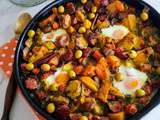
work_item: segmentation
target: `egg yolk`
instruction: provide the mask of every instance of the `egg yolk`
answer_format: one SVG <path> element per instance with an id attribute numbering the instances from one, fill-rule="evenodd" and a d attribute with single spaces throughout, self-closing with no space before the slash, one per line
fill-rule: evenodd
<path id="1" fill-rule="evenodd" d="M 122 39 L 124 35 L 124 32 L 121 30 L 114 30 L 113 34 L 114 38 L 118 39 Z"/>
<path id="2" fill-rule="evenodd" d="M 66 83 L 69 79 L 69 77 L 67 73 L 61 73 L 57 75 L 56 80 L 55 80 L 58 85 L 60 85 Z"/>
<path id="3" fill-rule="evenodd" d="M 139 81 L 135 79 L 135 80 L 128 81 L 125 83 L 125 87 L 128 89 L 133 89 L 137 87 L 139 83 Z"/>

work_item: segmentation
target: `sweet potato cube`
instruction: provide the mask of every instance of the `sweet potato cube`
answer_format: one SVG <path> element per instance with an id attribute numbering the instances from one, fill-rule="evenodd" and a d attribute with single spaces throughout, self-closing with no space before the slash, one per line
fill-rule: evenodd
<path id="1" fill-rule="evenodd" d="M 108 79 L 109 80 L 105 80 L 104 83 L 103 82 L 98 92 L 97 97 L 99 99 L 103 102 L 107 102 L 107 98 L 108 98 L 109 91 L 112 85 L 111 81 Z"/>
<path id="2" fill-rule="evenodd" d="M 98 61 L 98 62 L 96 66 L 96 73 L 98 77 L 102 80 L 109 79 L 110 72 L 109 71 L 107 63 L 104 57 L 102 58 Z"/>

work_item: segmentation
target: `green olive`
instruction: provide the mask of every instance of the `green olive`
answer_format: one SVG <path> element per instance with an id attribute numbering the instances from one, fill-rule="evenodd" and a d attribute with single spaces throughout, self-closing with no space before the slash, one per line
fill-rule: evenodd
<path id="1" fill-rule="evenodd" d="M 132 58 L 136 58 L 137 56 L 137 52 L 133 50 L 131 50 L 129 55 L 131 59 Z"/>
<path id="2" fill-rule="evenodd" d="M 53 113 L 55 111 L 55 107 L 54 103 L 50 103 L 48 104 L 46 109 L 48 113 Z"/>
<path id="3" fill-rule="evenodd" d="M 82 116 L 81 115 L 80 120 L 88 120 L 88 117 L 86 116 Z"/>
<path id="4" fill-rule="evenodd" d="M 85 33 L 86 32 L 86 28 L 82 26 L 82 28 L 81 26 L 78 30 L 79 33 Z"/>
<path id="5" fill-rule="evenodd" d="M 91 9 L 92 13 L 96 13 L 97 11 L 97 7 L 95 6 L 94 5 Z"/>
<path id="6" fill-rule="evenodd" d="M 75 55 L 76 60 L 77 59 L 81 58 L 83 53 L 82 50 L 76 50 Z"/>
<path id="7" fill-rule="evenodd" d="M 121 81 L 123 78 L 123 74 L 118 72 L 118 73 L 115 74 L 115 80 L 117 81 Z"/>
<path id="8" fill-rule="evenodd" d="M 42 70 L 45 71 L 45 72 L 50 71 L 50 65 L 48 64 L 42 64 L 41 67 Z"/>
<path id="9" fill-rule="evenodd" d="M 143 21 L 149 20 L 148 19 L 149 17 L 147 12 L 142 12 L 140 16 Z"/>
<path id="10" fill-rule="evenodd" d="M 58 85 L 55 83 L 54 83 L 50 85 L 50 90 L 53 91 L 57 91 L 58 89 Z"/>
<path id="11" fill-rule="evenodd" d="M 65 71 L 69 71 L 73 69 L 73 66 L 71 62 L 68 63 L 63 66 L 62 65 L 62 70 Z"/>
<path id="12" fill-rule="evenodd" d="M 35 35 L 35 31 L 33 30 L 29 30 L 28 32 L 28 36 L 29 38 L 33 38 Z"/>
<path id="13" fill-rule="evenodd" d="M 59 14 L 60 13 L 64 13 L 64 7 L 63 6 L 59 6 L 58 9 Z"/>
<path id="14" fill-rule="evenodd" d="M 87 1 L 88 0 L 81 0 L 81 3 L 85 4 Z"/>
<path id="15" fill-rule="evenodd" d="M 136 92 L 136 96 L 139 97 L 145 96 L 145 91 L 141 89 L 137 89 Z"/>
<path id="16" fill-rule="evenodd" d="M 90 13 L 89 15 L 89 19 L 93 19 L 95 16 L 95 14 L 94 13 Z"/>
<path id="17" fill-rule="evenodd" d="M 70 70 L 69 73 L 70 78 L 75 78 L 76 77 L 76 73 L 72 70 Z"/>
<path id="18" fill-rule="evenodd" d="M 34 69 L 34 64 L 33 63 L 30 63 L 26 64 L 26 68 L 25 66 L 26 70 L 30 71 Z"/>

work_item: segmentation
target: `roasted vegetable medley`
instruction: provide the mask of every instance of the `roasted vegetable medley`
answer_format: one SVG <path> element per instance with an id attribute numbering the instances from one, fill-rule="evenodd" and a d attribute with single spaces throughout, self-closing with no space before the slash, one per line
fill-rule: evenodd
<path id="1" fill-rule="evenodd" d="M 133 7 L 128 5 L 123 1 L 117 0 L 82 0 L 75 3 L 69 2 L 64 5 L 52 8 L 52 13 L 40 22 L 37 29 L 28 31 L 28 38 L 25 42 L 25 47 L 23 50 L 23 57 L 25 62 L 21 64 L 21 68 L 25 77 L 24 84 L 27 90 L 34 99 L 38 99 L 43 109 L 58 119 L 83 120 L 123 120 L 125 117 L 133 115 L 142 109 L 149 103 L 156 90 L 160 85 L 159 74 L 160 76 L 160 35 L 158 30 L 150 19 L 149 10 L 146 6 L 143 10 L 137 10 Z"/>

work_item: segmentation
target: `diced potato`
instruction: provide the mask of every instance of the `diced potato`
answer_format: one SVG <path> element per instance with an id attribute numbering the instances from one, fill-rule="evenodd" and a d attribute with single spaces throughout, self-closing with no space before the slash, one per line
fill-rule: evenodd
<path id="1" fill-rule="evenodd" d="M 137 51 L 137 49 L 141 49 L 141 48 L 144 44 L 144 40 L 142 38 L 136 36 L 133 38 L 134 46 L 134 47 Z"/>
<path id="2" fill-rule="evenodd" d="M 37 61 L 38 60 L 43 57 L 43 54 L 38 54 L 40 55 L 32 55 L 29 59 L 28 61 L 31 63 L 33 63 Z"/>
<path id="3" fill-rule="evenodd" d="M 69 99 L 67 97 L 59 96 L 54 96 L 53 98 L 53 102 L 56 104 L 69 104 Z"/>
<path id="4" fill-rule="evenodd" d="M 120 90 L 112 86 L 112 88 L 111 86 L 109 93 L 110 91 L 110 94 L 123 98 L 124 98 L 124 94 L 122 94 Z"/>
<path id="5" fill-rule="evenodd" d="M 43 55 L 47 53 L 48 51 L 48 49 L 44 46 L 39 47 L 35 46 L 32 50 L 33 54 L 39 55 L 42 54 Z"/>
<path id="6" fill-rule="evenodd" d="M 80 81 L 76 80 L 72 80 L 74 81 L 70 81 L 68 87 L 67 85 L 66 91 L 69 93 L 67 94 L 70 98 L 74 99 L 80 95 L 81 91 L 81 85 Z"/>
<path id="7" fill-rule="evenodd" d="M 105 21 L 101 22 L 102 21 L 97 21 L 96 26 L 97 28 L 101 28 L 108 27 L 110 25 L 109 21 Z"/>
<path id="8" fill-rule="evenodd" d="M 90 89 L 95 92 L 99 91 L 98 90 L 98 87 L 96 86 L 98 86 L 96 82 L 91 78 L 87 76 L 83 76 L 81 77 L 80 78 L 80 79 L 84 85 L 85 85 Z"/>
<path id="9" fill-rule="evenodd" d="M 104 83 L 103 82 L 97 94 L 97 98 L 101 100 L 103 102 L 107 102 L 107 100 L 110 88 L 111 88 L 112 84 L 110 80 L 111 79 L 105 80 Z"/>
<path id="10" fill-rule="evenodd" d="M 110 119 L 111 120 L 124 120 L 124 112 L 119 112 L 117 113 L 109 113 L 108 115 Z"/>
<path id="11" fill-rule="evenodd" d="M 133 31 L 136 29 L 136 16 L 133 14 L 129 14 L 128 17 L 128 21 L 130 30 Z"/>
<path id="12" fill-rule="evenodd" d="M 140 66 L 144 64 L 145 63 L 147 63 L 148 59 L 147 55 L 144 53 L 140 51 L 141 52 L 137 52 L 137 56 L 134 60 L 134 63 L 138 66 Z"/>
<path id="13" fill-rule="evenodd" d="M 82 49 L 85 48 L 89 47 L 88 46 L 88 43 L 86 39 L 82 36 L 81 36 L 77 38 L 76 41 L 76 46 L 77 46 Z"/>
<path id="14" fill-rule="evenodd" d="M 29 49 L 33 43 L 33 40 L 30 38 L 25 41 L 25 44 Z"/>

